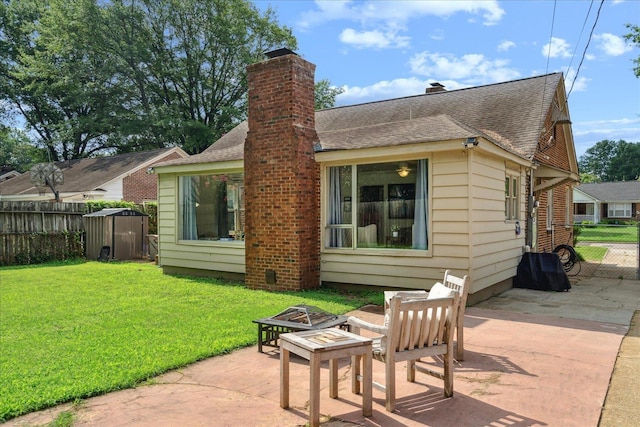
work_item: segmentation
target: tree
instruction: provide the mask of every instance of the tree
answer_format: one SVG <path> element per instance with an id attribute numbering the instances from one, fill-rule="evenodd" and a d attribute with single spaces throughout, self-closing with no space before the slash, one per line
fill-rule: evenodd
<path id="1" fill-rule="evenodd" d="M 335 106 L 336 97 L 345 91 L 340 87 L 332 86 L 329 80 L 325 79 L 322 79 L 315 84 L 315 109 L 318 110 L 322 109 L 331 108 Z"/>
<path id="2" fill-rule="evenodd" d="M 640 142 L 636 143 L 631 143 L 621 140 L 616 142 L 609 140 L 603 140 L 587 150 L 579 159 L 579 166 L 581 170 L 581 174 L 587 174 L 595 179 L 596 182 L 602 182 L 636 180 L 640 175 Z"/>
<path id="3" fill-rule="evenodd" d="M 28 171 L 33 164 L 46 161 L 46 154 L 42 151 L 31 145 L 28 136 L 22 131 L 6 127 L 0 127 L 0 167 L 4 170 L 15 170 L 22 173 Z"/>
<path id="4" fill-rule="evenodd" d="M 625 26 L 631 31 L 623 37 L 628 41 L 629 41 L 636 45 L 636 47 L 640 47 L 640 26 L 628 24 Z M 640 78 L 640 56 L 632 61 L 636 64 L 634 70 L 634 74 L 635 72 L 636 77 Z"/>
<path id="5" fill-rule="evenodd" d="M 0 7 L 0 101 L 9 101 L 48 148 L 52 158 L 59 160 L 177 145 L 192 154 L 200 152 L 246 117 L 246 65 L 263 59 L 264 52 L 279 47 L 296 48 L 296 41 L 289 28 L 279 26 L 271 8 L 262 13 L 248 0 L 76 0 L 3 0 Z"/>

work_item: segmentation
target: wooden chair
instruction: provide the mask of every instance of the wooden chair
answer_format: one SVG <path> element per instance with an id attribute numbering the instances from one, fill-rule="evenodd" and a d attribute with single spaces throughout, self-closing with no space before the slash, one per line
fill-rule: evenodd
<path id="1" fill-rule="evenodd" d="M 388 302 L 393 296 L 416 297 L 424 295 L 428 298 L 437 298 L 448 295 L 442 292 L 443 286 L 449 289 L 457 291 L 460 299 L 459 305 L 458 316 L 456 323 L 456 361 L 464 361 L 464 315 L 470 284 L 470 279 L 467 274 L 461 278 L 451 274 L 450 270 L 445 270 L 442 284 L 438 282 L 434 284 L 429 292 L 420 290 L 410 291 L 385 291 L 385 309 L 388 309 Z"/>
<path id="2" fill-rule="evenodd" d="M 347 320 L 353 333 L 359 333 L 362 328 L 380 335 L 373 340 L 373 358 L 385 363 L 385 385 L 373 381 L 373 386 L 385 392 L 386 410 L 392 412 L 395 408 L 395 363 L 407 361 L 407 380 L 414 383 L 416 370 L 443 380 L 445 397 L 451 397 L 453 393 L 453 331 L 457 317 L 459 295 L 453 291 L 453 297 L 432 299 L 395 296 L 389 301 L 389 325 L 377 325 L 352 316 Z M 444 369 L 437 371 L 416 365 L 415 361 L 423 357 L 443 355 Z M 363 378 L 359 375 L 352 375 L 352 387 L 354 392 L 359 391 L 359 383 Z M 360 357 L 352 357 L 352 372 L 359 372 Z"/>

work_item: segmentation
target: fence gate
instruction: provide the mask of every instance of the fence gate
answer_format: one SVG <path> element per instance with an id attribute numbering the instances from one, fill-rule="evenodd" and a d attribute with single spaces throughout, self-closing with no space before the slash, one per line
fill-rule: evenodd
<path id="1" fill-rule="evenodd" d="M 587 275 L 599 277 L 640 280 L 640 221 L 632 225 L 606 225 L 602 224 L 594 225 L 575 225 L 577 239 L 576 248 L 585 259 L 582 263 L 580 275 Z"/>

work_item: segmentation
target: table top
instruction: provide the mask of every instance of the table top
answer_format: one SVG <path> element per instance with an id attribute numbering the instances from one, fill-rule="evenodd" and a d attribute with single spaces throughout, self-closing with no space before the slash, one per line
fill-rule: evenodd
<path id="1" fill-rule="evenodd" d="M 350 347 L 371 344 L 372 339 L 365 337 L 339 329 L 331 328 L 327 329 L 311 330 L 280 334 L 280 339 L 294 344 L 297 346 L 313 352 L 318 351 Z"/>

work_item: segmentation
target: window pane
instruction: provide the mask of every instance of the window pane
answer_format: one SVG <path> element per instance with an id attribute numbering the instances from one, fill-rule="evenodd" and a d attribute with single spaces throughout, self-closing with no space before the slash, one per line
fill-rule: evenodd
<path id="1" fill-rule="evenodd" d="M 370 164 L 353 166 L 331 167 L 327 168 L 328 186 L 327 221 L 325 240 L 326 247 L 389 248 L 414 249 L 427 249 L 427 160 Z M 352 189 L 352 174 L 356 175 L 356 187 Z"/>
<path id="2" fill-rule="evenodd" d="M 222 174 L 218 175 L 183 176 L 179 179 L 179 216 L 180 220 L 179 231 L 180 238 L 184 240 L 230 240 L 241 237 L 244 233 L 244 206 L 242 202 L 243 174 Z"/>

